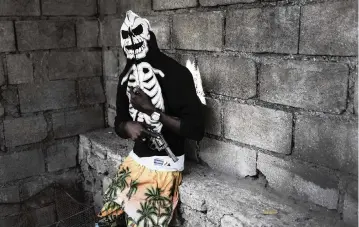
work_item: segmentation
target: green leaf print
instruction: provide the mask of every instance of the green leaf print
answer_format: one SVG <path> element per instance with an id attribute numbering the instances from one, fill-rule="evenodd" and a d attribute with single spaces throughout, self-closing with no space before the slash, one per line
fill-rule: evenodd
<path id="1" fill-rule="evenodd" d="M 130 187 L 130 188 L 126 196 L 127 196 L 129 200 L 132 196 L 134 194 L 137 192 L 137 189 L 139 182 L 138 183 L 135 179 L 134 182 L 131 178 Z"/>
<path id="2" fill-rule="evenodd" d="M 130 177 L 130 172 L 128 167 L 119 171 L 115 176 L 112 182 L 109 186 L 105 193 L 104 198 L 104 200 L 105 202 L 112 201 L 112 199 L 117 197 L 117 190 L 123 191 L 128 185 L 127 180 L 128 177 Z"/>
<path id="3" fill-rule="evenodd" d="M 151 222 L 153 226 L 154 225 L 156 224 L 155 219 L 154 221 L 153 216 L 156 216 L 155 208 L 149 203 L 147 201 L 144 203 L 140 203 L 141 207 L 141 209 L 138 209 L 137 212 L 138 213 L 141 215 L 139 219 L 138 220 L 138 226 L 143 220 L 144 224 L 144 227 L 149 227 L 149 222 Z"/>
<path id="4" fill-rule="evenodd" d="M 164 208 L 165 210 L 166 205 L 170 204 L 170 200 L 167 197 L 163 196 L 162 197 L 163 190 L 162 190 L 159 188 L 149 187 L 151 188 L 148 188 L 146 193 L 144 194 L 148 197 L 146 198 L 151 205 L 155 207 L 155 210 L 157 215 L 157 219 L 156 226 L 159 226 L 159 222 L 161 217 L 161 213 Z"/>

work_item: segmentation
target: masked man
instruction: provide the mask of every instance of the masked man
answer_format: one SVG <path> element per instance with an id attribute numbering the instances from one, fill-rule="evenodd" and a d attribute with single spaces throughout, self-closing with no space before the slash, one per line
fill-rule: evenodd
<path id="1" fill-rule="evenodd" d="M 112 183 L 107 190 L 104 196 L 104 205 L 97 217 L 103 217 L 110 222 L 119 215 L 126 213 L 128 226 L 148 227 L 155 226 L 168 226 L 179 199 L 178 189 L 182 179 L 181 172 L 184 168 L 184 142 L 186 138 L 198 141 L 202 139 L 204 132 L 204 121 L 202 104 L 196 93 L 196 90 L 192 76 L 189 70 L 159 51 L 154 33 L 151 30 L 149 21 L 140 17 L 131 11 L 128 11 L 124 22 L 121 28 L 121 45 L 127 58 L 127 63 L 124 70 L 120 76 L 117 93 L 117 115 L 115 119 L 115 131 L 121 138 L 129 138 L 135 141 L 134 147 L 121 165 Z M 164 150 L 159 151 L 153 144 L 153 139 L 144 135 L 146 128 L 161 134 L 178 160 L 174 162 Z"/>

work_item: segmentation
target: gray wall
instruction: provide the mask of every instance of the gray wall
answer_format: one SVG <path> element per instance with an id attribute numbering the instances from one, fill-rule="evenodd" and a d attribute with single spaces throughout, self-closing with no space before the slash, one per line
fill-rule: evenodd
<path id="1" fill-rule="evenodd" d="M 197 62 L 201 73 L 208 103 L 207 136 L 201 143 L 200 159 L 214 169 L 239 177 L 262 175 L 267 179 L 269 187 L 300 199 L 307 200 L 327 208 L 337 210 L 347 222 L 356 222 L 357 212 L 357 161 L 358 157 L 357 138 L 357 34 L 357 1 L 298 1 L 214 0 L 190 0 L 184 1 L 166 0 L 145 0 L 143 1 L 120 1 L 120 13 L 130 9 L 149 19 L 153 29 L 159 38 L 160 46 L 166 53 L 184 64 L 188 58 Z M 122 53 L 116 48 L 112 48 L 104 54 L 104 61 L 109 123 L 112 127 L 115 114 L 115 98 L 118 74 L 117 66 L 121 72 L 124 63 Z M 118 30 L 114 30 L 111 45 L 119 46 Z M 108 19 L 110 24 L 119 26 L 121 19 Z"/>
<path id="2" fill-rule="evenodd" d="M 115 113 L 115 99 L 118 76 L 124 65 L 124 59 L 120 46 L 119 30 L 124 12 L 129 9 L 149 19 L 164 51 L 183 63 L 188 59 L 196 60 L 201 73 L 208 103 L 207 136 L 201 144 L 200 158 L 214 169 L 240 177 L 263 174 L 272 188 L 331 209 L 337 210 L 347 222 L 356 222 L 357 194 L 357 94 L 357 3 L 353 0 L 321 1 L 197 0 L 176 1 L 168 0 L 41 0 L 3 0 L 0 7 L 0 83 L 1 87 L 0 126 L 1 153 L 0 158 L 0 225 L 10 226 L 18 220 L 18 213 L 27 206 L 3 204 L 8 203 L 22 203 L 52 182 L 79 181 L 76 159 L 78 143 L 77 135 L 86 131 L 108 125 L 112 126 Z M 50 223 L 56 219 L 54 204 L 50 194 L 39 197 L 31 215 L 37 223 Z M 37 217 L 50 217 L 44 221 Z"/>
<path id="3" fill-rule="evenodd" d="M 100 13 L 111 12 L 114 8 L 110 5 L 98 4 L 96 0 L 59 1 L 53 0 L 1 0 L 0 5 L 0 158 L 0 226 L 43 226 L 55 222 L 57 218 L 65 218 L 55 211 L 63 206 L 55 201 L 54 190 L 45 188 L 54 183 L 59 183 L 73 189 L 82 184 L 81 174 L 76 159 L 78 148 L 78 134 L 98 128 L 102 128 L 106 125 L 104 108 L 105 96 L 103 87 L 102 46 L 99 39 L 98 11 L 104 10 Z"/>

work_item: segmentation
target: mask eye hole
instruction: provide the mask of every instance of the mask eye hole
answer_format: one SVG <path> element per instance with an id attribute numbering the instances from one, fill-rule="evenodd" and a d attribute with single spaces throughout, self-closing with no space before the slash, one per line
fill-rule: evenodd
<path id="1" fill-rule="evenodd" d="M 133 31 L 134 35 L 139 35 L 143 32 L 143 28 L 142 25 L 137 26 L 135 29 L 133 29 L 132 33 Z"/>
<path id="2" fill-rule="evenodd" d="M 124 39 L 128 38 L 129 34 L 129 32 L 124 30 L 122 30 L 121 33 L 123 39 Z"/>

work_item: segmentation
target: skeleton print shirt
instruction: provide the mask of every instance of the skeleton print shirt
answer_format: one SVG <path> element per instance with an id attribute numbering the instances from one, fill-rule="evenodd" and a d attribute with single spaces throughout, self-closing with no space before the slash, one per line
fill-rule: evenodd
<path id="1" fill-rule="evenodd" d="M 168 143 L 174 154 L 178 156 L 184 154 L 184 140 L 187 138 L 194 140 L 198 140 L 202 139 L 204 132 L 204 127 L 203 106 L 197 95 L 192 75 L 188 69 L 169 57 L 162 53 L 158 48 L 155 36 L 150 30 L 150 39 L 147 43 L 149 49 L 144 58 L 138 59 L 127 59 L 127 64 L 119 79 L 116 106 L 117 115 L 115 119 L 115 130 L 119 136 L 119 124 L 126 121 L 135 121 L 144 122 L 153 127 L 155 131 L 161 132 Z M 159 122 L 153 122 L 149 116 L 134 109 L 129 101 L 129 89 L 138 86 L 150 97 L 153 104 L 158 108 L 168 115 L 179 118 L 181 122 L 179 135 L 169 130 Z M 165 156 L 168 154 L 164 151 L 157 151 L 150 148 L 147 141 L 139 140 L 135 142 L 134 151 L 139 157 L 160 156 Z"/>

